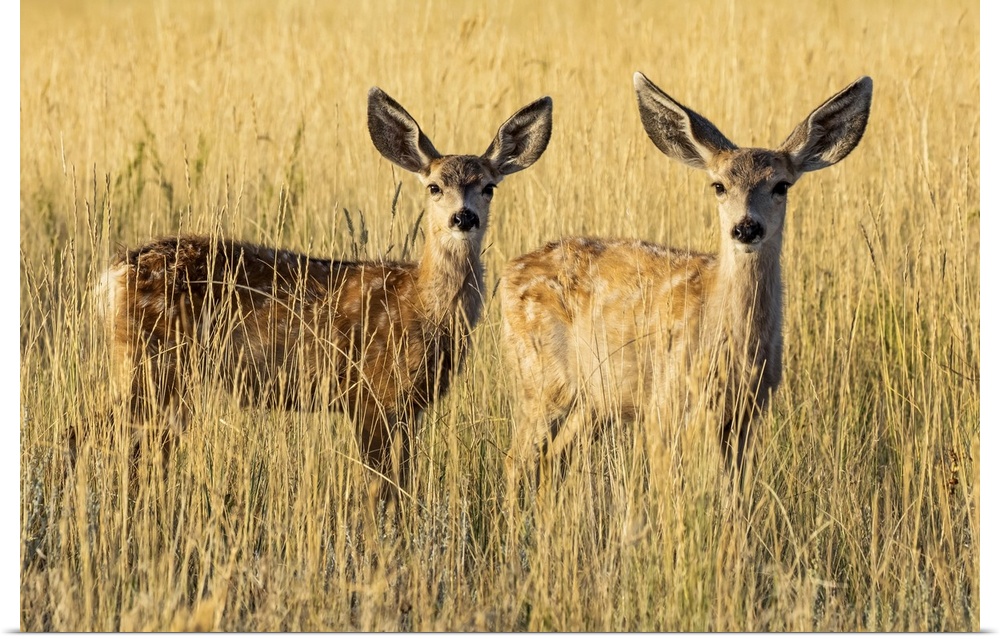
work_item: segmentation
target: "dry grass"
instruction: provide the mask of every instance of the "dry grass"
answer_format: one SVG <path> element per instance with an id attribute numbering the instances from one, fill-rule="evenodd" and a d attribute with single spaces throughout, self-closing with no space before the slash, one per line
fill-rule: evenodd
<path id="1" fill-rule="evenodd" d="M 235 630 L 978 630 L 980 617 L 979 8 L 976 2 L 887 3 L 798 1 L 682 3 L 462 2 L 45 2 L 21 5 L 20 627 L 25 630 L 212 629 Z M 115 249 L 157 234 L 217 231 L 322 255 L 399 256 L 420 208 L 420 188 L 376 153 L 365 128 L 365 92 L 377 84 L 402 102 L 444 152 L 482 152 L 505 116 L 543 94 L 555 99 L 554 133 L 542 161 L 498 189 L 485 260 L 493 279 L 505 260 L 563 234 L 622 234 L 711 251 L 716 240 L 713 205 L 704 176 L 664 159 L 642 132 L 630 80 L 635 69 L 711 119 L 739 144 L 774 145 L 820 101 L 864 73 L 876 81 L 872 120 L 863 142 L 842 165 L 805 178 L 792 192 L 785 239 L 787 375 L 770 412 L 759 423 L 756 458 L 742 501 L 732 500 L 708 465 L 680 488 L 675 472 L 634 444 L 636 428 L 613 428 L 533 517 L 517 517 L 512 540 L 498 502 L 516 400 L 498 351 L 498 307 L 491 297 L 467 367 L 450 394 L 425 415 L 418 444 L 416 491 L 400 530 L 366 519 L 355 440 L 343 416 L 244 410 L 206 383 L 192 392 L 193 421 L 168 469 L 143 468 L 135 501 L 127 500 L 126 454 L 104 414 L 122 412 L 107 387 L 108 361 L 89 288 Z M 67 463 L 67 425 L 88 430 L 75 470 Z M 403 182 L 397 217 L 389 214 L 397 182 Z"/>

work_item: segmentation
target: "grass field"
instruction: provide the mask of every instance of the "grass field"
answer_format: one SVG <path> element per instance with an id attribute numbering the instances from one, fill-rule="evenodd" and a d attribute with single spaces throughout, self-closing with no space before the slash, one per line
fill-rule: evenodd
<path id="1" fill-rule="evenodd" d="M 601 630 L 878 631 L 978 630 L 980 622 L 980 132 L 979 4 L 969 1 L 885 2 L 540 2 L 272 1 L 82 2 L 42 0 L 21 5 L 20 152 L 20 582 L 21 630 Z M 423 202 L 419 182 L 378 155 L 366 132 L 366 93 L 375 84 L 402 102 L 443 153 L 482 153 L 507 115 L 544 94 L 554 98 L 554 134 L 542 160 L 497 189 L 485 256 L 491 290 L 467 365 L 449 394 L 424 415 L 417 444 L 414 493 L 400 530 L 363 517 L 364 477 L 350 423 L 341 415 L 247 410 L 208 383 L 191 391 L 193 418 L 167 469 L 143 468 L 136 498 L 128 500 L 128 453 L 107 414 L 123 415 L 108 382 L 108 352 L 90 288 L 116 250 L 158 235 L 217 232 L 324 256 L 401 257 Z M 832 169 L 808 175 L 791 192 L 785 236 L 785 377 L 771 407 L 757 424 L 755 453 L 742 500 L 733 500 L 714 466 L 679 488 L 670 472 L 647 460 L 628 423 L 613 427 L 532 515 L 509 523 L 502 509 L 503 462 L 519 400 L 499 350 L 499 309 L 491 291 L 504 261 L 564 234 L 624 235 L 697 250 L 714 250 L 719 232 L 708 179 L 660 154 L 642 131 L 630 78 L 636 70 L 711 120 L 739 145 L 775 147 L 811 109 L 861 75 L 873 76 L 874 98 L 868 132 L 852 155 Z M 68 463 L 68 425 L 86 432 L 75 468 Z"/>

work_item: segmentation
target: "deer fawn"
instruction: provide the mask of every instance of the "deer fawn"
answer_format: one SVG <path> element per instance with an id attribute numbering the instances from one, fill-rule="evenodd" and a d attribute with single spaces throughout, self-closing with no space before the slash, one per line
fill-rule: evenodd
<path id="1" fill-rule="evenodd" d="M 506 463 L 512 492 L 526 467 L 537 466 L 541 454 L 558 459 L 578 435 L 615 416 L 630 420 L 655 411 L 684 420 L 698 401 L 715 411 L 725 461 L 741 468 L 751 420 L 765 407 L 782 374 L 782 283 L 780 259 L 788 189 L 805 173 L 836 164 L 852 151 L 865 132 L 872 95 L 872 80 L 864 76 L 822 104 L 806 118 L 776 150 L 737 147 L 703 117 L 669 97 L 642 74 L 635 73 L 634 82 L 642 124 L 657 148 L 668 156 L 708 173 L 717 200 L 721 235 L 718 254 L 693 253 L 635 240 L 574 237 L 557 241 L 510 261 L 503 274 L 500 289 L 503 318 L 503 344 L 519 380 L 526 420 L 516 425 Z"/>
<path id="2" fill-rule="evenodd" d="M 373 87 L 368 94 L 368 127 L 374 145 L 388 160 L 417 175 L 426 189 L 426 241 L 418 263 L 374 261 L 359 262 L 318 259 L 287 251 L 214 237 L 168 237 L 122 253 L 102 278 L 100 295 L 113 340 L 113 353 L 129 395 L 133 423 L 145 421 L 158 409 L 166 409 L 170 419 L 183 425 L 182 392 L 193 360 L 209 364 L 205 368 L 247 405 L 309 411 L 326 405 L 347 412 L 355 423 L 364 462 L 398 486 L 406 486 L 413 422 L 435 397 L 446 392 L 450 381 L 462 363 L 467 337 L 479 318 L 483 302 L 483 268 L 480 257 L 494 190 L 504 177 L 531 166 L 545 150 L 551 133 L 551 99 L 545 96 L 520 110 L 502 125 L 484 155 L 441 155 L 409 114 L 382 90 Z"/>

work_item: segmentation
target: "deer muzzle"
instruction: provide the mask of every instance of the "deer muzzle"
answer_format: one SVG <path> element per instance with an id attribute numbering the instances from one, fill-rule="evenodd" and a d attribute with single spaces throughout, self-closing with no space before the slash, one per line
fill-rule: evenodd
<path id="1" fill-rule="evenodd" d="M 451 226 L 458 229 L 463 232 L 466 232 L 472 229 L 473 227 L 478 228 L 480 224 L 479 216 L 471 210 L 464 208 L 454 215 L 451 220 Z"/>
<path id="2" fill-rule="evenodd" d="M 763 238 L 764 232 L 764 227 L 758 222 L 749 217 L 744 217 L 732 228 L 732 236 L 735 240 L 748 245 L 757 243 Z"/>

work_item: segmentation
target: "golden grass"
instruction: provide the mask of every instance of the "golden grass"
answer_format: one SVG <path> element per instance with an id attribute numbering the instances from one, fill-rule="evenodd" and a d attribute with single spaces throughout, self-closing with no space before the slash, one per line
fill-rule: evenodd
<path id="1" fill-rule="evenodd" d="M 51 0 L 21 4 L 21 628 L 25 630 L 211 629 L 252 630 L 978 630 L 980 613 L 979 8 L 976 2 L 679 2 L 594 3 L 521 1 L 491 5 L 447 1 L 86 3 Z M 246 411 L 207 382 L 191 392 L 192 423 L 168 469 L 142 468 L 136 500 L 127 500 L 127 453 L 112 432 L 121 428 L 122 408 L 109 394 L 107 353 L 89 289 L 115 249 L 160 234 L 216 231 L 322 255 L 399 256 L 423 197 L 416 181 L 377 155 L 365 128 L 366 91 L 376 84 L 403 103 L 442 152 L 482 152 L 503 119 L 541 94 L 554 97 L 552 144 L 538 164 L 498 188 L 485 260 L 493 281 L 505 260 L 566 233 L 615 234 L 712 251 L 718 232 L 705 176 L 663 158 L 642 132 L 630 80 L 636 69 L 704 115 L 741 145 L 775 146 L 812 108 L 863 73 L 874 77 L 875 97 L 867 136 L 843 165 L 804 178 L 791 192 L 784 258 L 787 290 L 785 380 L 769 413 L 758 422 L 756 456 L 742 501 L 730 500 L 713 467 L 680 485 L 673 471 L 634 444 L 636 427 L 613 427 L 555 494 L 541 499 L 533 516 L 518 516 L 512 540 L 498 502 L 516 397 L 500 356 L 498 306 L 491 296 L 464 372 L 448 395 L 424 416 L 418 444 L 414 502 L 398 530 L 362 517 L 362 474 L 350 425 L 341 415 Z M 88 429 L 75 470 L 68 463 L 66 432 L 71 423 Z M 402 182 L 398 216 L 388 214 L 397 182 Z"/>

